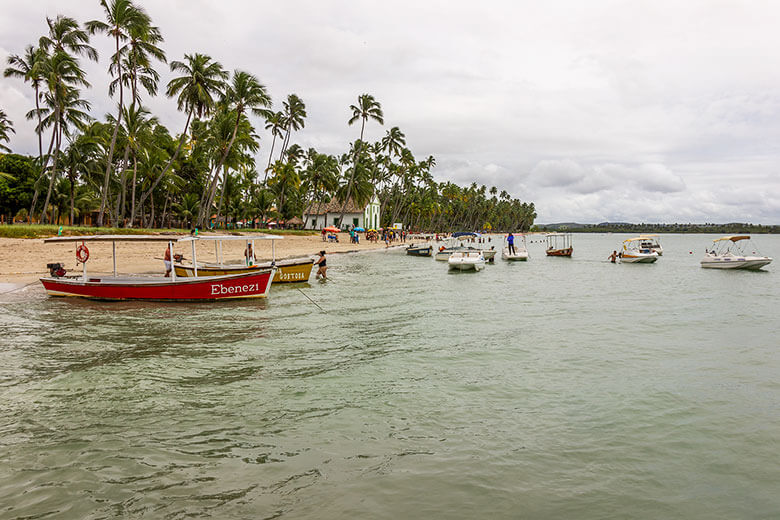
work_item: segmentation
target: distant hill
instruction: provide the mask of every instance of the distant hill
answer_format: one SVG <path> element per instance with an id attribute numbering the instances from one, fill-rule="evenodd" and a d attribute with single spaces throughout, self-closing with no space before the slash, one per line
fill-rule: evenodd
<path id="1" fill-rule="evenodd" d="M 601 233 L 608 232 L 637 233 L 717 233 L 721 234 L 758 233 L 780 233 L 780 225 L 758 225 L 747 223 L 728 223 L 724 224 L 706 223 L 702 224 L 690 223 L 658 224 L 641 224 L 622 222 L 604 222 L 596 224 L 583 224 L 571 222 L 564 223 L 538 224 L 533 229 L 537 231 L 556 231 L 589 232 Z"/>

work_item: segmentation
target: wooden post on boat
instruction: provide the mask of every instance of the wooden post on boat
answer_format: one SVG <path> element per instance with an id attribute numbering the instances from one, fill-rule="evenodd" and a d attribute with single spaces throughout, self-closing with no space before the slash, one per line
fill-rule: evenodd
<path id="1" fill-rule="evenodd" d="M 198 275 L 198 269 L 196 259 L 196 255 L 195 240 L 191 240 L 192 248 L 192 262 L 194 270 L 194 276 L 197 277 Z"/>
<path id="2" fill-rule="evenodd" d="M 113 275 L 115 279 L 117 276 L 117 272 L 116 251 L 116 242 L 112 240 L 113 261 Z"/>

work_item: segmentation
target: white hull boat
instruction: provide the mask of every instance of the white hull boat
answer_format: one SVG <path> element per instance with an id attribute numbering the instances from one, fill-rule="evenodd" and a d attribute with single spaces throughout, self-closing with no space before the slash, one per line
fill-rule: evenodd
<path id="1" fill-rule="evenodd" d="M 485 268 L 485 258 L 480 252 L 456 251 L 449 256 L 448 261 L 449 269 L 454 270 L 467 271 L 471 270 L 478 271 Z"/>
<path id="2" fill-rule="evenodd" d="M 502 253 L 502 259 L 509 261 L 528 261 L 528 254 L 527 250 L 521 249 L 516 248 L 514 252 L 510 253 L 509 247 L 504 247 Z"/>
<path id="3" fill-rule="evenodd" d="M 772 262 L 773 258 L 762 256 L 758 256 L 754 251 L 752 255 L 746 254 L 745 249 L 751 237 L 743 234 L 738 236 L 727 236 L 714 240 L 714 246 L 712 251 L 708 251 L 700 262 L 702 268 L 728 269 L 757 270 Z"/>
<path id="4" fill-rule="evenodd" d="M 647 247 L 647 238 L 639 236 L 641 237 L 624 240 L 622 250 L 619 256 L 621 263 L 653 263 L 658 260 L 659 254 Z"/>
<path id="5" fill-rule="evenodd" d="M 643 234 L 639 236 L 642 240 L 639 247 L 650 249 L 650 251 L 654 252 L 661 256 L 663 255 L 663 249 L 660 244 L 659 235 L 653 234 Z"/>

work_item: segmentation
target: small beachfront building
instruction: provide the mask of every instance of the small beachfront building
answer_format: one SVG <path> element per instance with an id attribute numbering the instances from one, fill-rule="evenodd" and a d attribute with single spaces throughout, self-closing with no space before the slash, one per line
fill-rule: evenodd
<path id="1" fill-rule="evenodd" d="M 304 228 L 309 229 L 320 229 L 330 226 L 334 226 L 344 230 L 354 227 L 362 227 L 366 229 L 378 228 L 380 220 L 380 206 L 378 198 L 374 195 L 369 203 L 363 208 L 358 207 L 353 200 L 349 199 L 344 210 L 344 216 L 343 223 L 339 221 L 342 209 L 342 202 L 335 198 L 328 202 L 319 204 L 315 203 L 306 209 L 303 214 Z"/>

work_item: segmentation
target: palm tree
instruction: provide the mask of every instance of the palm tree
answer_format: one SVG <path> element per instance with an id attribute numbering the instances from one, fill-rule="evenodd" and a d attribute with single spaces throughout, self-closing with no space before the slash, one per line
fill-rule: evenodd
<path id="1" fill-rule="evenodd" d="M 214 169 L 213 178 L 205 199 L 206 203 L 201 207 L 198 221 L 198 225 L 202 225 L 206 215 L 210 209 L 214 199 L 220 170 L 226 159 L 235 139 L 242 118 L 248 110 L 254 114 L 261 117 L 267 113 L 263 110 L 271 106 L 271 99 L 265 88 L 255 76 L 243 71 L 235 70 L 233 76 L 232 81 L 227 87 L 225 93 L 225 99 L 236 113 L 235 123 L 230 141 L 219 162 Z"/>
<path id="2" fill-rule="evenodd" d="M 361 119 L 361 129 L 359 141 L 356 143 L 354 155 L 353 165 L 345 194 L 346 198 L 342 201 L 341 215 L 338 222 L 343 222 L 344 213 L 348 200 L 352 193 L 352 187 L 356 170 L 358 165 L 358 159 L 360 152 L 360 145 L 363 141 L 363 136 L 366 122 L 369 118 L 383 125 L 384 121 L 381 106 L 371 94 L 363 94 L 358 97 L 358 104 L 349 106 L 352 111 L 352 116 L 347 123 L 350 125 Z"/>
<path id="3" fill-rule="evenodd" d="M 87 22 L 86 26 L 91 34 L 104 33 L 114 38 L 115 46 L 115 53 L 112 57 L 109 71 L 114 77 L 119 78 L 119 93 L 118 114 L 109 149 L 104 179 L 100 208 L 98 218 L 98 226 L 102 225 L 105 208 L 108 196 L 109 180 L 112 167 L 114 150 L 121 121 L 124 102 L 122 75 L 122 56 L 120 50 L 120 43 L 130 40 L 130 31 L 141 31 L 150 25 L 151 20 L 143 9 L 134 5 L 131 0 L 110 0 L 110 3 L 105 0 L 101 0 L 100 4 L 104 10 L 106 21 L 95 20 Z"/>
<path id="4" fill-rule="evenodd" d="M 23 56 L 15 55 L 9 56 L 7 60 L 8 66 L 4 72 L 4 76 L 21 78 L 26 82 L 30 82 L 34 90 L 35 100 L 35 111 L 33 117 L 37 116 L 38 122 L 36 133 L 38 137 L 39 153 L 37 166 L 41 169 L 34 185 L 34 194 L 32 199 L 31 208 L 28 214 L 28 222 L 31 222 L 34 209 L 39 193 L 39 183 L 43 176 L 42 132 L 40 105 L 40 87 L 44 80 L 44 70 L 46 59 L 46 53 L 38 48 L 28 45 Z"/>
<path id="5" fill-rule="evenodd" d="M 56 52 L 67 52 L 79 56 L 84 56 L 93 61 L 98 61 L 98 53 L 93 47 L 89 45 L 89 34 L 80 28 L 79 24 L 75 19 L 61 15 L 58 15 L 55 19 L 47 18 L 47 24 L 49 28 L 49 34 L 40 38 L 39 45 L 41 50 L 48 54 L 52 54 Z"/>
<path id="6" fill-rule="evenodd" d="M 280 153 L 280 158 L 283 156 L 289 144 L 291 132 L 301 130 L 304 126 L 304 121 L 307 115 L 304 102 L 295 94 L 290 94 L 283 103 L 284 111 L 283 115 L 286 132 Z"/>
<path id="7" fill-rule="evenodd" d="M 285 125 L 284 112 L 271 112 L 266 115 L 266 120 L 265 129 L 271 131 L 272 137 L 272 144 L 269 155 L 267 166 L 264 173 L 263 185 L 266 183 L 268 172 L 270 169 L 275 143 L 277 137 L 281 138 L 283 136 L 282 131 Z"/>
<path id="8" fill-rule="evenodd" d="M 213 61 L 209 55 L 196 53 L 192 55 L 185 54 L 184 61 L 171 61 L 170 66 L 171 71 L 183 74 L 171 80 L 168 84 L 166 93 L 169 98 L 178 95 L 177 101 L 179 110 L 184 110 L 188 113 L 184 129 L 180 136 L 178 146 L 165 167 L 149 188 L 139 199 L 138 206 L 142 207 L 147 198 L 151 196 L 160 181 L 164 178 L 179 155 L 187 135 L 190 123 L 194 114 L 198 119 L 210 114 L 214 108 L 215 104 L 214 96 L 223 90 L 228 74 L 218 62 Z"/>
<path id="9" fill-rule="evenodd" d="M 12 122 L 4 111 L 0 108 L 0 149 L 9 153 L 11 152 L 11 149 L 2 143 L 3 141 L 10 142 L 10 133 L 15 133 Z"/>

